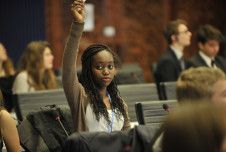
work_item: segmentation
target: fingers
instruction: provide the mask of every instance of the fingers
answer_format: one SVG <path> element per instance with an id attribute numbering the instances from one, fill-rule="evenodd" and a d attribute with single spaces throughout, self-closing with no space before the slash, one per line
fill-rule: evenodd
<path id="1" fill-rule="evenodd" d="M 84 4 L 83 0 L 78 0 L 74 1 L 71 5 L 71 9 L 74 10 L 72 9 L 76 9 L 79 10 L 77 9 L 82 10 L 84 9 Z"/>

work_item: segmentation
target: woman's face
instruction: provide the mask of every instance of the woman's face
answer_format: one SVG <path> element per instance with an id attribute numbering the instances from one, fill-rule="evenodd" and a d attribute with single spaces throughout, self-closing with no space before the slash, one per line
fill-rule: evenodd
<path id="1" fill-rule="evenodd" d="M 106 88 L 111 82 L 113 79 L 116 73 L 116 71 L 114 65 L 114 61 L 113 57 L 111 53 L 105 50 L 99 52 L 92 57 L 92 65 L 91 65 L 93 80 L 97 88 L 98 87 L 100 89 Z"/>
<path id="2" fill-rule="evenodd" d="M 43 63 L 44 69 L 51 69 L 53 66 L 53 62 L 54 56 L 53 56 L 51 51 L 49 47 L 46 47 L 43 53 Z"/>
<path id="3" fill-rule="evenodd" d="M 2 62 L 6 60 L 7 60 L 7 53 L 5 48 L 0 42 L 0 61 L 2 61 Z"/>

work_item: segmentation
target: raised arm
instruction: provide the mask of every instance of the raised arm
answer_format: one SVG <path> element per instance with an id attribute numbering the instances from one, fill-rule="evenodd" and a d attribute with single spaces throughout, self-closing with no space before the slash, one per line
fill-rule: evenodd
<path id="1" fill-rule="evenodd" d="M 63 61 L 63 70 L 62 68 L 63 73 L 62 77 L 63 87 L 70 106 L 73 106 L 70 104 L 75 104 L 74 101 L 76 94 L 74 94 L 80 91 L 75 89 L 79 89 L 80 85 L 78 82 L 77 74 L 76 69 L 77 55 L 78 53 L 79 43 L 82 33 L 84 25 L 85 11 L 84 4 L 81 0 L 77 0 L 76 2 L 75 0 L 71 6 L 71 10 L 73 15 L 74 22 L 72 24 L 70 34 L 67 41 L 64 52 Z"/>

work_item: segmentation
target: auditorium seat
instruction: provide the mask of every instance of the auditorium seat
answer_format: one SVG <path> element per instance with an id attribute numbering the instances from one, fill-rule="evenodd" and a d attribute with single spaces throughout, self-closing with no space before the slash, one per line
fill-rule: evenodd
<path id="1" fill-rule="evenodd" d="M 176 101 L 178 100 L 166 100 L 164 101 L 153 101 L 137 102 L 135 106 L 136 110 L 137 119 L 140 125 L 145 125 L 160 126 L 164 120 L 165 115 L 166 115 L 169 113 L 163 109 L 163 104 L 167 104 L 171 110 L 177 107 L 178 102 Z"/>
<path id="2" fill-rule="evenodd" d="M 36 110 L 43 106 L 56 104 L 57 105 L 68 105 L 65 94 L 63 89 L 62 88 L 60 89 L 47 90 L 31 92 L 14 94 L 13 96 L 13 100 L 16 116 L 17 114 L 17 119 L 20 121 L 22 121 L 28 113 Z"/>
<path id="3" fill-rule="evenodd" d="M 40 107 L 36 112 L 32 112 L 28 114 L 26 118 L 21 122 L 17 128 L 18 128 L 18 132 L 21 145 L 27 152 L 60 152 L 63 144 L 64 144 L 68 136 L 72 134 L 73 132 L 73 126 L 71 114 L 70 109 L 68 105 L 50 105 L 52 106 L 48 106 Z"/>
<path id="4" fill-rule="evenodd" d="M 160 85 L 160 91 L 163 97 L 162 100 L 174 100 L 178 99 L 176 97 L 176 82 L 161 82 Z"/>
<path id="5" fill-rule="evenodd" d="M 137 122 L 137 120 L 135 108 L 135 103 L 138 102 L 145 101 L 149 101 L 153 100 L 154 101 L 158 100 L 158 95 L 156 87 L 157 86 L 153 83 L 144 83 L 142 84 L 132 84 L 122 85 L 118 85 L 118 88 L 120 92 L 120 94 L 126 103 L 128 107 L 128 112 L 130 117 L 130 121 L 133 122 Z"/>
<path id="6" fill-rule="evenodd" d="M 145 83 L 145 81 L 143 73 L 143 69 L 136 63 L 130 63 L 126 64 L 122 64 L 121 68 L 119 68 L 117 73 L 115 77 L 116 77 L 117 83 L 118 85 L 123 84 L 130 84 Z"/>

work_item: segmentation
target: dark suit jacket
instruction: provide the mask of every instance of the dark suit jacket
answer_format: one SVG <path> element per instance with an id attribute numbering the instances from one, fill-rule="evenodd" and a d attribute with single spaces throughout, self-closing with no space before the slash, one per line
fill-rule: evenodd
<path id="1" fill-rule="evenodd" d="M 199 52 L 198 54 L 194 56 L 190 59 L 188 60 L 187 64 L 187 68 L 194 67 L 206 66 L 206 67 L 208 66 L 201 56 L 200 56 Z M 224 58 L 220 56 L 216 56 L 215 58 L 215 62 L 216 66 L 222 70 L 226 73 L 226 59 L 224 59 Z"/>
<path id="2" fill-rule="evenodd" d="M 177 80 L 182 70 L 179 62 L 175 54 L 171 48 L 169 47 L 163 54 L 160 58 L 157 64 L 157 67 L 155 75 L 156 80 L 159 84 L 159 82 L 178 81 Z"/>

